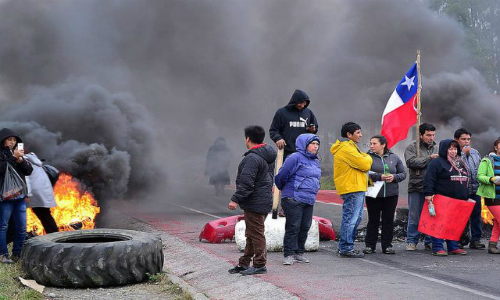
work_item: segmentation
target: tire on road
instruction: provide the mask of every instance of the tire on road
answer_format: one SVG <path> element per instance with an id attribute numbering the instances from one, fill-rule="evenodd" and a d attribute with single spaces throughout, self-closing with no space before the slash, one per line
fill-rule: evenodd
<path id="1" fill-rule="evenodd" d="M 162 249 L 162 242 L 160 237 L 152 234 L 130 230 L 106 229 L 96 229 L 61 232 L 30 238 L 23 246 L 21 257 L 23 271 L 41 285 L 64 287 L 98 287 L 122 285 L 144 281 L 149 278 L 147 274 L 155 274 L 162 271 L 164 259 Z"/>

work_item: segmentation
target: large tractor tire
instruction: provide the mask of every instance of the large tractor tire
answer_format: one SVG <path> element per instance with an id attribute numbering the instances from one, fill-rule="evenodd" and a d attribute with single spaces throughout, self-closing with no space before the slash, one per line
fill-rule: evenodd
<path id="1" fill-rule="evenodd" d="M 123 285 L 148 280 L 148 274 L 152 275 L 162 271 L 164 259 L 162 249 L 162 242 L 159 236 L 131 230 L 101 229 L 60 232 L 29 239 L 23 246 L 21 257 L 23 271 L 40 284 L 49 286 L 66 287 L 97 287 Z"/>

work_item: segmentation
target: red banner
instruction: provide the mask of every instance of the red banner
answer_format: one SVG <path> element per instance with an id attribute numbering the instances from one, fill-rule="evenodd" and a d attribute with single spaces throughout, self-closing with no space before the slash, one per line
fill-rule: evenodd
<path id="1" fill-rule="evenodd" d="M 436 215 L 437 216 L 431 217 L 430 215 L 427 202 L 426 200 L 421 214 L 418 228 L 419 232 L 429 235 L 436 238 L 459 241 L 463 231 L 468 221 L 475 204 L 475 201 L 471 200 L 467 201 L 455 199 L 440 195 L 435 195 L 433 199 Z"/>

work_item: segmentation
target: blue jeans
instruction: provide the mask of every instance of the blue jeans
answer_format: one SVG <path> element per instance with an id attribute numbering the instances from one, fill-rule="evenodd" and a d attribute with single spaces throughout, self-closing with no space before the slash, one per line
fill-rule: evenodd
<path id="1" fill-rule="evenodd" d="M 444 241 L 443 239 L 439 239 L 434 237 L 431 237 L 432 247 L 432 251 L 435 252 L 442 250 L 444 250 L 444 244 L 443 246 Z M 458 242 L 459 241 L 456 241 L 446 240 L 447 246 L 447 252 L 459 249 Z"/>
<path id="2" fill-rule="evenodd" d="M 0 255 L 8 256 L 8 250 L 6 240 L 6 236 L 9 220 L 12 216 L 14 227 L 14 233 L 12 255 L 15 256 L 20 256 L 22 248 L 23 243 L 25 239 L 26 233 L 26 204 L 24 199 L 18 199 L 12 200 L 0 201 Z"/>
<path id="3" fill-rule="evenodd" d="M 468 198 L 475 200 L 476 202 L 470 217 L 471 242 L 478 241 L 480 241 L 482 233 L 482 228 L 481 207 L 481 197 L 475 194 L 471 194 Z M 469 230 L 467 226 L 465 230 Z"/>
<path id="4" fill-rule="evenodd" d="M 419 241 L 420 236 L 420 232 L 418 230 L 418 226 L 420 217 L 423 207 L 425 201 L 425 197 L 423 193 L 417 192 L 410 192 L 408 195 L 408 205 L 409 213 L 408 217 L 407 234 L 407 238 L 406 242 L 417 245 Z M 431 243 L 431 239 L 426 235 L 424 239 L 424 243 L 427 244 Z"/>
<path id="5" fill-rule="evenodd" d="M 354 241 L 356 237 L 356 232 L 358 227 L 361 222 L 363 214 L 363 208 L 365 197 L 365 192 L 355 192 L 351 193 L 340 195 L 343 201 L 342 214 L 341 233 L 339 243 L 339 253 L 345 253 L 354 250 Z"/>
<path id="6" fill-rule="evenodd" d="M 296 254 L 303 254 L 305 251 L 305 243 L 307 239 L 309 230 L 311 226 L 314 206 L 289 198 L 284 198 L 281 203 L 285 213 L 286 219 L 284 241 L 284 255 L 285 257 Z"/>

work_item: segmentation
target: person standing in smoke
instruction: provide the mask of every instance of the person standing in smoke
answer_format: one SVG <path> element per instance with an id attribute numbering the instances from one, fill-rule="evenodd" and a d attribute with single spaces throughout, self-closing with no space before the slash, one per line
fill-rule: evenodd
<path id="1" fill-rule="evenodd" d="M 230 149 L 227 147 L 225 138 L 219 137 L 215 140 L 214 144 L 209 148 L 206 159 L 205 176 L 209 176 L 209 183 L 215 187 L 215 196 L 224 195 L 225 185 L 230 185 L 230 179 L 229 175 L 228 170 L 232 156 Z"/>
<path id="2" fill-rule="evenodd" d="M 368 171 L 370 170 L 373 160 L 369 154 L 361 152 L 357 145 L 360 141 L 362 136 L 361 127 L 357 124 L 353 122 L 348 122 L 342 126 L 341 133 L 342 137 L 333 144 L 330 150 L 333 156 L 334 176 L 334 180 L 337 192 L 343 200 L 341 230 L 338 251 L 339 257 L 350 258 L 360 258 L 365 255 L 361 252 L 354 249 L 354 241 L 356 238 L 357 229 L 362 220 L 363 212 L 363 207 L 368 184 Z"/>
<path id="3" fill-rule="evenodd" d="M 0 261 L 3 263 L 13 263 L 13 260 L 19 259 L 26 234 L 26 210 L 25 195 L 21 194 L 17 198 L 0 201 Z M 1 149 L 0 154 L 0 182 L 3 186 L 7 169 L 9 164 L 14 168 L 24 181 L 24 176 L 29 176 L 33 170 L 31 164 L 24 159 L 24 149 L 18 149 L 18 143 L 23 143 L 18 134 L 7 128 L 3 128 L 0 132 Z M 12 260 L 9 256 L 7 245 L 7 228 L 11 217 L 13 218 L 14 232 L 12 254 Z"/>
<path id="4" fill-rule="evenodd" d="M 486 246 L 480 242 L 482 231 L 481 204 L 481 197 L 476 194 L 479 186 L 477 175 L 480 162 L 481 159 L 480 154 L 476 149 L 470 147 L 471 138 L 472 134 L 466 128 L 460 128 L 454 132 L 454 140 L 458 142 L 461 148 L 461 157 L 465 164 L 466 164 L 469 171 L 468 175 L 469 177 L 469 199 L 476 201 L 476 203 L 472 212 L 469 222 L 465 228 L 463 236 L 468 237 L 469 225 L 470 227 L 470 238 L 469 249 L 484 249 Z M 461 248 L 467 243 L 467 239 L 462 239 L 459 245 Z"/>
<path id="5" fill-rule="evenodd" d="M 428 123 L 424 123 L 419 126 L 420 143 L 419 141 L 420 155 L 417 156 L 417 141 L 412 142 L 406 149 L 404 155 L 407 166 L 409 170 L 408 195 L 408 215 L 407 236 L 406 240 L 407 244 L 406 251 L 415 251 L 420 238 L 420 233 L 418 230 L 418 226 L 425 199 L 423 188 L 424 188 L 424 179 L 427 168 L 431 161 L 439 157 L 438 152 L 438 148 L 434 141 L 436 128 L 432 125 Z M 425 250 L 432 250 L 430 237 L 425 236 L 424 242 L 425 246 Z"/>
<path id="6" fill-rule="evenodd" d="M 248 150 L 239 165 L 236 180 L 236 191 L 227 207 L 231 210 L 235 210 L 239 206 L 244 212 L 246 244 L 244 254 L 239 259 L 238 265 L 228 271 L 231 274 L 239 273 L 243 275 L 250 275 L 267 273 L 266 262 L 267 253 L 264 222 L 272 207 L 272 194 L 274 163 L 276 159 L 276 151 L 270 146 L 263 143 L 265 136 L 265 132 L 263 128 L 259 126 L 250 126 L 245 128 L 245 145 Z M 253 267 L 249 266 L 253 259 Z"/>
<path id="7" fill-rule="evenodd" d="M 269 131 L 271 139 L 276 143 L 278 149 L 284 149 L 284 159 L 292 153 L 296 152 L 295 141 L 300 134 L 309 133 L 316 134 L 318 131 L 318 122 L 313 112 L 308 107 L 310 104 L 310 100 L 308 95 L 304 91 L 297 89 L 293 94 L 288 104 L 284 107 L 277 110 L 274 117 Z"/>
<path id="8" fill-rule="evenodd" d="M 54 195 L 54 191 L 50 180 L 47 174 L 43 168 L 43 164 L 35 153 L 28 153 L 25 157 L 32 165 L 33 171 L 29 178 L 31 190 L 31 195 L 27 198 L 28 206 L 31 208 L 42 224 L 46 233 L 49 234 L 54 232 L 58 232 L 58 227 L 53 217 L 52 217 L 50 209 L 57 206 Z"/>

